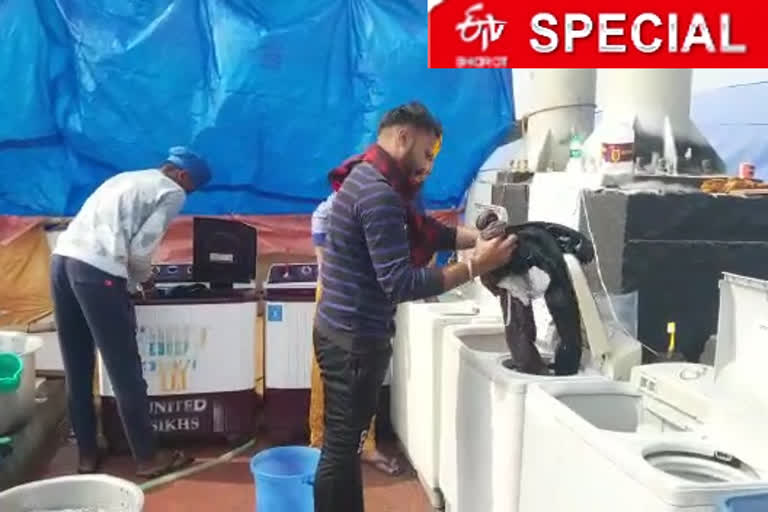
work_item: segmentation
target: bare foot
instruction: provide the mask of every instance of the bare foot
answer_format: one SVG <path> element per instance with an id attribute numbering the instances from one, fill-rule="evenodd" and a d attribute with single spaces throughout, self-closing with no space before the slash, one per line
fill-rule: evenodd
<path id="1" fill-rule="evenodd" d="M 397 461 L 395 458 L 389 458 L 377 450 L 374 450 L 370 452 L 364 452 L 361 456 L 361 460 L 365 463 L 373 465 L 378 470 L 390 476 L 396 476 L 400 474 L 401 470 Z"/>

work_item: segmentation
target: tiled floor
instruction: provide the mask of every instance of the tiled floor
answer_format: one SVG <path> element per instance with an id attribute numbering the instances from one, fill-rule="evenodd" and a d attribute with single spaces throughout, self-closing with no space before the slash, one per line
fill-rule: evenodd
<path id="1" fill-rule="evenodd" d="M 244 456 L 147 493 L 145 512 L 253 512 L 255 508 L 255 489 L 248 465 L 250 456 Z M 431 510 L 424 492 L 410 468 L 400 477 L 389 477 L 364 464 L 365 500 L 367 512 L 425 512 Z M 76 466 L 76 450 L 74 446 L 68 445 L 61 448 L 49 466 L 47 477 L 74 473 Z M 108 461 L 103 471 L 117 476 L 132 479 L 133 463 L 128 457 L 112 457 Z M 201 461 L 229 450 L 225 447 L 194 450 L 190 452 Z M 382 450 L 392 453 L 385 445 Z M 259 446 L 254 452 L 267 447 Z"/>

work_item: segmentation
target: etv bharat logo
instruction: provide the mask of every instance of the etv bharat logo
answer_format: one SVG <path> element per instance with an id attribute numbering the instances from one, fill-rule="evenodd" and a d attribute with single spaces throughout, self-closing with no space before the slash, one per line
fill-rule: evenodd
<path id="1" fill-rule="evenodd" d="M 485 6 L 481 3 L 477 3 L 466 9 L 464 20 L 456 25 L 455 30 L 459 32 L 461 40 L 466 43 L 472 43 L 480 37 L 481 50 L 485 53 L 493 42 L 497 42 L 502 35 L 507 22 L 498 20 L 490 13 L 485 13 L 484 18 L 480 17 L 476 18 L 474 13 L 482 14 Z M 489 56 L 478 56 L 474 57 L 458 56 L 456 60 L 457 67 L 491 67 L 502 68 L 507 66 L 507 59 L 504 55 L 499 57 Z"/>

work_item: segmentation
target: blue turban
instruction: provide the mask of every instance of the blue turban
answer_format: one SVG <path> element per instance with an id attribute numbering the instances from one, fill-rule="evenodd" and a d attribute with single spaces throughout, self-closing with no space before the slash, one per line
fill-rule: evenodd
<path id="1" fill-rule="evenodd" d="M 166 161 L 186 171 L 196 188 L 204 186 L 211 178 L 211 172 L 205 160 L 187 148 L 182 146 L 177 146 L 170 149 Z"/>

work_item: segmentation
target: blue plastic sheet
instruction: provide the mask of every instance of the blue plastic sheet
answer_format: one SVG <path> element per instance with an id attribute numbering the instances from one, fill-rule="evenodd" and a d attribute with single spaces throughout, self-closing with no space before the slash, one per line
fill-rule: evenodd
<path id="1" fill-rule="evenodd" d="M 768 82 L 734 85 L 699 93 L 692 99 L 692 119 L 703 134 L 717 151 L 726 164 L 728 174 L 736 174 L 740 163 L 744 161 L 752 162 L 756 167 L 756 176 L 764 180 L 768 179 L 768 105 L 765 100 L 768 95 Z"/>
<path id="2" fill-rule="evenodd" d="M 378 121 L 385 110 L 411 99 L 421 99 L 443 122 L 446 133 L 442 152 L 424 193 L 427 208 L 456 207 L 479 166 L 505 136 L 514 118 L 509 70 L 427 70 L 426 3 L 421 0 L 283 0 L 270 2 L 245 0 L 0 0 L 0 80 L 5 89 L 0 97 L 0 214 L 65 215 L 74 214 L 90 192 L 106 177 L 116 172 L 157 166 L 171 145 L 187 144 L 206 156 L 214 169 L 214 181 L 205 191 L 189 196 L 185 213 L 230 214 L 309 213 L 330 191 L 325 177 L 330 169 L 374 140 Z"/>

